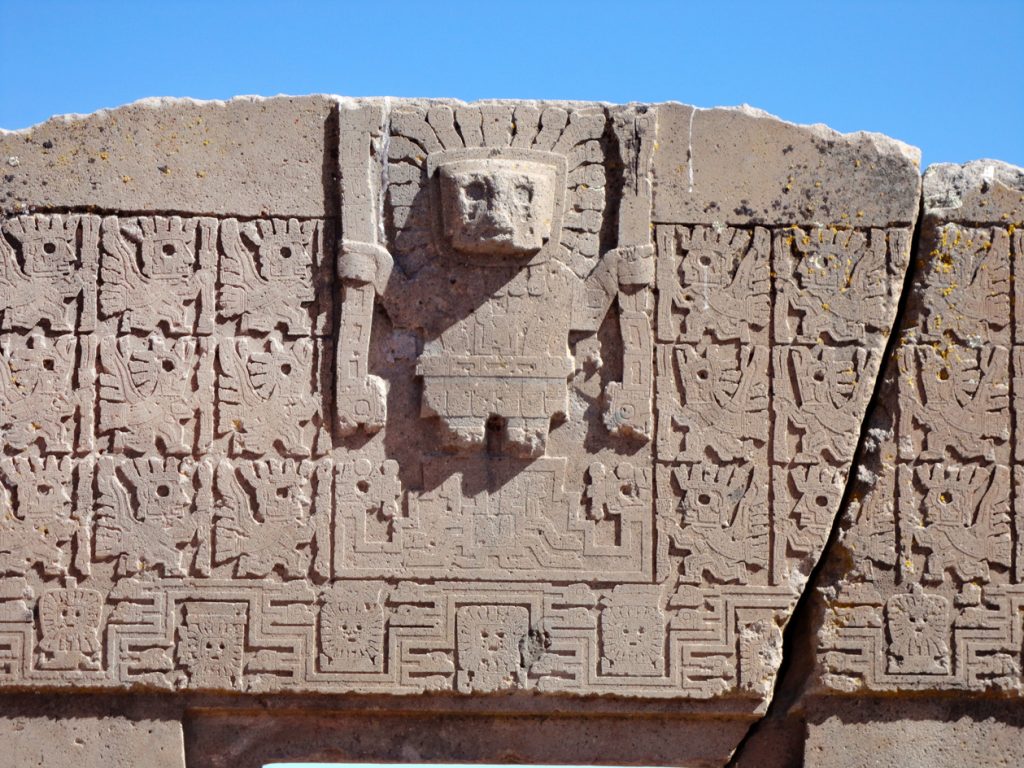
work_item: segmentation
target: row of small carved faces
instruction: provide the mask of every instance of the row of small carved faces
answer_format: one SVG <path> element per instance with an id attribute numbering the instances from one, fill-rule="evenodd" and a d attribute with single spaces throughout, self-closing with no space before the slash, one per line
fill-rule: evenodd
<path id="1" fill-rule="evenodd" d="M 25 329 L 45 326 L 54 332 L 91 331 L 101 322 L 113 321 L 119 333 L 162 331 L 171 335 L 214 333 L 218 319 L 241 331 L 265 333 L 281 328 L 287 335 L 329 334 L 330 291 L 316 290 L 316 284 L 331 280 L 323 246 L 323 222 L 275 219 L 241 222 L 231 219 L 164 217 L 105 217 L 54 214 L 21 217 L 5 221 L 0 242 L 0 267 L 12 290 L 0 299 L 3 327 Z M 793 227 L 743 229 L 660 225 L 659 250 L 681 254 L 677 268 L 659 277 L 664 292 L 683 291 L 662 307 L 660 325 L 665 325 L 666 313 L 678 308 L 694 327 L 678 329 L 687 340 L 697 328 L 727 332 L 739 321 L 733 301 L 745 307 L 741 323 L 752 329 L 768 328 L 772 292 L 769 272 L 777 277 L 775 339 L 786 342 L 814 343 L 826 337 L 847 344 L 888 328 L 888 303 L 894 296 L 893 264 L 906 259 L 906 230 L 801 229 Z M 99 276 L 98 297 L 92 290 Z M 762 340 L 755 329 L 751 341 Z"/>
<path id="2" fill-rule="evenodd" d="M 3 329 L 46 329 L 55 333 L 90 332 L 101 326 L 110 332 L 131 333 L 162 331 L 170 335 L 210 335 L 218 319 L 240 331 L 264 333 L 282 329 L 287 336 L 329 333 L 330 292 L 316 291 L 316 285 L 330 278 L 324 271 L 324 222 L 308 220 L 276 219 L 246 221 L 154 216 L 126 218 L 52 214 L 12 218 L 0 224 L 0 316 Z"/>

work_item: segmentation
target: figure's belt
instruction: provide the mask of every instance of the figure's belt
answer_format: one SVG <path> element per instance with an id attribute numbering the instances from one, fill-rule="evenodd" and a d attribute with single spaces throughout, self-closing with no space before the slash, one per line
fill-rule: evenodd
<path id="1" fill-rule="evenodd" d="M 465 376 L 498 377 L 554 378 L 563 380 L 572 372 L 572 364 L 570 358 L 510 356 L 434 356 L 428 355 L 420 358 L 416 371 L 417 375 L 427 377 L 461 377 Z"/>

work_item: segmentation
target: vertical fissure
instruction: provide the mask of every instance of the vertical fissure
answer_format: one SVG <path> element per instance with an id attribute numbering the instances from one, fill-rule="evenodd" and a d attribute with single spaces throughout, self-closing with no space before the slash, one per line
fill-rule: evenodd
<path id="1" fill-rule="evenodd" d="M 917 269 L 914 255 L 918 252 L 924 218 L 922 189 L 917 219 L 911 240 L 907 267 L 889 334 L 870 397 L 861 422 L 859 435 L 843 493 L 827 539 L 783 632 L 782 661 L 775 678 L 772 695 L 765 714 L 751 725 L 727 764 L 728 768 L 738 768 L 744 764 L 746 749 L 769 724 L 781 722 L 790 716 L 816 666 L 817 619 L 820 612 L 819 590 L 825 573 L 838 549 L 838 543 L 851 500 L 864 481 L 859 478 L 859 472 L 872 448 L 870 440 L 877 408 L 889 376 L 890 363 L 894 358 Z M 801 764 L 800 755 L 787 755 L 794 765 Z"/>

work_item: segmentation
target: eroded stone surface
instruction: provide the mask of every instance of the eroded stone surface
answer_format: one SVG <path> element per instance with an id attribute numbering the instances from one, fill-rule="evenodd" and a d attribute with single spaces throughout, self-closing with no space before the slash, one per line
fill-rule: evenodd
<path id="1" fill-rule="evenodd" d="M 1024 171 L 985 159 L 963 166 L 935 166 L 924 176 L 924 224 L 898 344 L 888 365 L 883 393 L 871 420 L 871 441 L 824 587 L 825 608 L 819 638 L 820 679 L 825 688 L 845 692 L 869 690 L 995 690 L 1019 696 L 1024 688 L 1022 677 L 1021 495 L 1020 384 L 1022 366 L 1020 312 L 1021 227 L 1024 222 Z"/>
<path id="2" fill-rule="evenodd" d="M 41 766 L 72 765 L 117 768 L 130 768 L 142 764 L 156 768 L 185 768 L 185 754 L 181 723 L 177 721 L 90 715 L 58 719 L 45 716 L 0 716 L 0 768 L 37 768 Z"/>
<path id="3" fill-rule="evenodd" d="M 703 701 L 693 712 L 747 716 L 766 704 L 782 657 L 782 631 L 831 530 L 903 284 L 920 192 L 914 152 L 888 139 L 794 126 L 750 111 L 534 102 L 350 101 L 315 99 L 136 106 L 1 137 L 20 170 L 3 187 L 8 215 L 0 225 L 0 417 L 5 514 L 0 525 L 0 678 L 7 685 L 260 691 L 482 694 L 518 690 Z M 86 160 L 113 131 L 138 135 L 137 153 Z M 232 147 L 201 177 L 204 147 L 228 136 Z M 113 162 L 132 182 L 80 175 Z M 167 171 L 152 158 L 171 141 L 182 157 Z M 712 143 L 757 147 L 757 165 Z M 1006 358 L 1009 316 L 990 336 Z M 991 435 L 992 456 L 1006 454 L 1009 436 Z M 52 168 L 57 151 L 67 153 L 74 174 Z M 927 439 L 955 443 L 956 433 L 931 430 Z M 1001 360 L 995 352 L 976 364 L 986 371 Z"/>

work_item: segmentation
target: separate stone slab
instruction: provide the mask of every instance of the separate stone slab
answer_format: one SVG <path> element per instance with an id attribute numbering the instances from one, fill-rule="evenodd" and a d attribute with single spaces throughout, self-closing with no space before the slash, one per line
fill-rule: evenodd
<path id="1" fill-rule="evenodd" d="M 172 720 L 132 719 L 120 716 L 81 716 L 58 718 L 41 716 L 0 716 L 0 768 L 36 768 L 40 766 L 81 766 L 85 768 L 133 768 L 142 764 L 150 768 L 185 768 L 185 755 L 181 722 Z"/>
<path id="2" fill-rule="evenodd" d="M 1024 365 L 1020 279 L 1024 256 L 1024 170 L 984 159 L 963 166 L 941 165 L 929 168 L 924 177 L 924 223 L 899 343 L 888 363 L 881 399 L 870 417 L 871 436 L 836 551 L 831 553 L 823 588 L 825 606 L 818 639 L 821 686 L 831 691 L 992 690 L 1018 695 L 1024 692 L 1022 676 L 1022 539 L 1024 460 L 1019 419 Z"/>
<path id="3" fill-rule="evenodd" d="M 808 725 L 802 765 L 808 768 L 871 768 L 882 765 L 898 765 L 902 768 L 973 768 L 986 765 L 1007 766 L 1024 764 L 1024 720 L 1021 716 L 1019 702 L 926 702 L 890 699 L 885 701 L 859 702 L 827 717 L 815 715 Z"/>
<path id="4" fill-rule="evenodd" d="M 7 512 L 0 520 L 0 680 L 8 686 L 314 693 L 537 692 L 572 709 L 574 697 L 670 698 L 682 715 L 723 717 L 736 732 L 766 706 L 782 656 L 782 632 L 831 531 L 903 285 L 919 197 L 916 151 L 883 137 L 796 126 L 747 110 L 695 110 L 681 105 L 308 99 L 161 102 L 55 121 L 1 139 L 9 169 L 0 191 L 8 215 L 0 224 L 0 475 Z"/>

